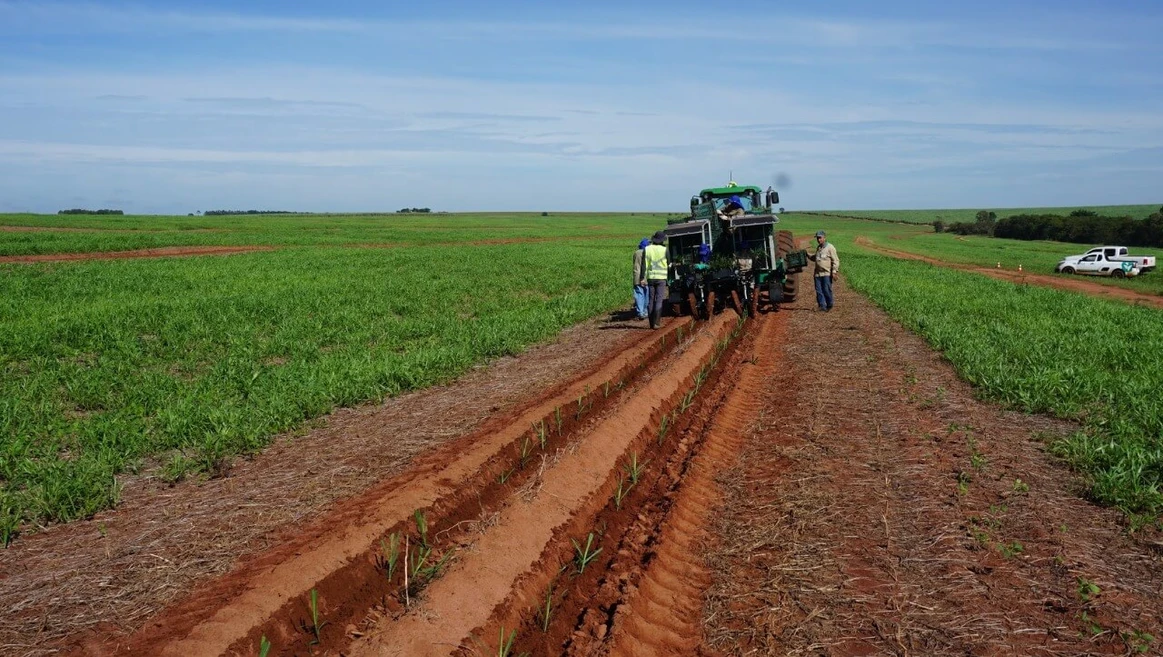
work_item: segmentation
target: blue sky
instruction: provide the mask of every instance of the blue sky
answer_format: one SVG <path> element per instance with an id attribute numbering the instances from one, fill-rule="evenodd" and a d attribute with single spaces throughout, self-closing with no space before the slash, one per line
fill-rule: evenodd
<path id="1" fill-rule="evenodd" d="M 356 2 L 72 2 L 0 0 L 0 211 L 54 212 L 65 207 L 111 207 L 142 213 L 181 213 L 218 208 L 365 211 L 424 205 L 441 210 L 683 210 L 691 193 L 728 178 L 766 186 L 783 174 L 782 205 L 805 209 L 991 207 L 1163 202 L 1163 2 L 837 2 L 791 3 L 736 1 L 726 10 L 686 2 Z"/>

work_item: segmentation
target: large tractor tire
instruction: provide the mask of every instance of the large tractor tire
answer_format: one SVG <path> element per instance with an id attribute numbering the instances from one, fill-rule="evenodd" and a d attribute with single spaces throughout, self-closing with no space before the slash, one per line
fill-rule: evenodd
<path id="1" fill-rule="evenodd" d="M 781 258 L 795 250 L 795 242 L 792 232 L 788 230 L 781 230 L 777 232 L 777 257 Z M 795 300 L 798 284 L 799 273 L 789 274 L 782 286 L 782 297 L 781 302 L 786 303 L 790 303 Z"/>
<path id="2" fill-rule="evenodd" d="M 746 315 L 742 302 L 736 289 L 732 289 L 730 294 L 732 305 L 740 317 L 745 317 Z"/>

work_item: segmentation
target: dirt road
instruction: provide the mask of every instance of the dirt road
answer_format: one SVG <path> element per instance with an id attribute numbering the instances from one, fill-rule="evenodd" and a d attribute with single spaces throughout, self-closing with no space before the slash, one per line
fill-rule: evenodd
<path id="1" fill-rule="evenodd" d="M 1129 303 L 1163 308 L 1163 297 L 1157 295 L 1141 293 L 1120 287 L 1110 286 L 1080 278 L 1031 273 L 946 262 L 941 260 L 913 253 L 888 248 L 874 243 L 866 237 L 860 236 L 855 239 L 856 243 L 865 248 L 881 254 L 899 258 L 926 262 L 933 265 L 968 271 L 1015 283 L 1035 285 L 1082 293 L 1101 298 L 1123 301 Z"/>

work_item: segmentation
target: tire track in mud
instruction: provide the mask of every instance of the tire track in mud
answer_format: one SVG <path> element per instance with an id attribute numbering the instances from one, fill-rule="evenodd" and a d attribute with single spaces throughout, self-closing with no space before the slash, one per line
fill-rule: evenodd
<path id="1" fill-rule="evenodd" d="M 469 534 L 462 525 L 487 524 L 488 517 L 513 497 L 514 489 L 534 478 L 532 471 L 516 467 L 522 445 L 530 445 L 539 427 L 548 444 L 560 443 L 583 431 L 591 418 L 632 393 L 637 381 L 651 374 L 650 364 L 658 363 L 685 338 L 691 340 L 690 319 L 670 320 L 665 330 L 652 333 L 583 376 L 512 417 L 497 421 L 429 456 L 412 469 L 344 505 L 340 510 L 304 529 L 302 538 L 258 557 L 232 573 L 199 589 L 129 638 L 95 637 L 70 654 L 207 656 L 256 654 L 260 637 L 266 636 L 276 643 L 271 655 L 314 654 L 302 630 L 310 616 L 308 593 L 315 589 L 326 625 L 320 628 L 321 649 L 350 644 L 349 628 L 373 611 L 388 617 L 402 615 L 401 606 L 390 594 L 402 584 L 399 571 L 391 582 L 382 573 L 379 542 L 394 532 L 408 537 L 415 544 L 420 535 L 410 518 L 416 509 L 426 512 L 430 536 Z"/>

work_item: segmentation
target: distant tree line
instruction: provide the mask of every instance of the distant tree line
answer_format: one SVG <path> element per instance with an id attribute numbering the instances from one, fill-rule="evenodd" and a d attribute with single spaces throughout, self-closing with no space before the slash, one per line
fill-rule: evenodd
<path id="1" fill-rule="evenodd" d="M 1143 219 L 1103 216 L 1089 210 L 1076 210 L 1065 216 L 1052 214 L 1021 214 L 998 219 L 995 213 L 983 210 L 978 212 L 974 222 L 959 222 L 946 225 L 940 221 L 933 222 L 934 230 L 938 232 L 948 231 L 963 235 L 986 235 L 1002 238 L 1025 240 L 1045 240 L 1085 244 L 1111 244 L 1146 247 L 1163 247 L 1163 207 L 1158 211 Z"/>
<path id="2" fill-rule="evenodd" d="M 77 208 L 72 209 L 62 210 L 58 211 L 58 215 L 124 215 L 123 210 L 105 209 L 93 210 Z"/>
<path id="3" fill-rule="evenodd" d="M 431 212 L 430 208 L 424 207 L 422 208 L 404 208 L 397 211 L 397 213 L 429 213 Z"/>
<path id="4" fill-rule="evenodd" d="M 212 210 L 203 212 L 204 216 L 244 215 L 259 215 L 282 214 L 300 214 L 292 211 L 255 210 Z"/>
<path id="5" fill-rule="evenodd" d="M 947 231 L 962 235 L 993 235 L 997 220 L 996 212 L 982 210 L 977 213 L 974 222 L 957 222 L 946 224 L 940 220 L 933 221 L 934 230 L 939 233 Z"/>
<path id="6" fill-rule="evenodd" d="M 1101 216 L 1089 211 L 1075 211 L 1068 216 L 1050 215 L 1016 215 L 1000 220 L 993 234 L 997 237 L 1026 240 L 1048 240 L 1087 244 L 1111 244 L 1146 247 L 1163 247 L 1163 207 L 1157 212 L 1144 219 Z"/>

